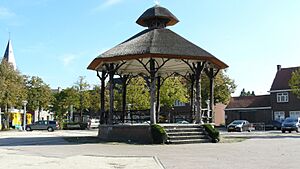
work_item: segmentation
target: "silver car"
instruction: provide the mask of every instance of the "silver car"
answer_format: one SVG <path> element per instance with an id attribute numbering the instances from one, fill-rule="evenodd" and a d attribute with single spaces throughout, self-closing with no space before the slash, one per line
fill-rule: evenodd
<path id="1" fill-rule="evenodd" d="M 26 125 L 26 131 L 39 130 L 49 130 L 47 131 L 51 132 L 57 129 L 58 127 L 58 125 L 56 121 L 37 121 L 32 124 Z"/>

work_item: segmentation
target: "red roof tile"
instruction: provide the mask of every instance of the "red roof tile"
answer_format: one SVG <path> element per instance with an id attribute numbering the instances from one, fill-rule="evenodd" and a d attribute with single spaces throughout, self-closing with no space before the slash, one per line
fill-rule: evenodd
<path id="1" fill-rule="evenodd" d="M 270 90 L 272 91 L 273 90 L 283 90 L 290 89 L 289 84 L 289 80 L 291 77 L 292 72 L 293 72 L 298 69 L 300 68 L 300 67 L 293 67 L 289 68 L 282 68 L 279 70 L 278 70 L 274 79 Z"/>
<path id="2" fill-rule="evenodd" d="M 258 96 L 249 96 L 233 97 L 231 98 L 229 103 L 226 109 L 239 108 L 254 108 L 265 107 L 269 107 L 271 106 L 270 95 L 262 95 Z"/>

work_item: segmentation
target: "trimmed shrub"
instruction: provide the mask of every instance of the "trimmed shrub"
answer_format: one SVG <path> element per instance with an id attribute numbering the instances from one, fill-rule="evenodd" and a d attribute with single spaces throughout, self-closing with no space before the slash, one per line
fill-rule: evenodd
<path id="1" fill-rule="evenodd" d="M 212 142 L 215 143 L 216 143 L 220 141 L 220 136 L 219 131 L 210 124 L 204 124 L 203 126 L 206 132 L 208 133 L 209 137 L 213 138 L 212 139 Z"/>
<path id="2" fill-rule="evenodd" d="M 164 128 L 159 125 L 155 124 L 152 124 L 151 127 L 151 132 L 153 143 L 154 144 L 163 144 L 165 143 L 167 139 L 167 135 L 164 129 Z"/>

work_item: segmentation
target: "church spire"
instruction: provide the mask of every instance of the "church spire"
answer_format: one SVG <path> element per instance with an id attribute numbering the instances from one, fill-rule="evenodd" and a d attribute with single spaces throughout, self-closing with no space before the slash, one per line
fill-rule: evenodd
<path id="1" fill-rule="evenodd" d="M 13 50 L 11 41 L 9 38 L 8 43 L 3 57 L 3 61 L 5 59 L 8 63 L 12 64 L 12 65 L 15 71 L 17 69 L 15 59 Z"/>

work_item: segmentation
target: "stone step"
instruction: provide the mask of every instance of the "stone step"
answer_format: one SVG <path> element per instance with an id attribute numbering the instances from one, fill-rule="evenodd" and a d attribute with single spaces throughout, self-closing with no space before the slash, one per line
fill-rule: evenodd
<path id="1" fill-rule="evenodd" d="M 167 143 L 170 144 L 188 144 L 203 143 L 210 143 L 210 140 L 208 139 L 188 139 L 186 140 L 171 140 Z"/>
<path id="2" fill-rule="evenodd" d="M 195 135 L 206 135 L 202 132 L 195 131 L 197 132 L 193 131 L 195 132 L 169 132 L 167 133 L 169 137 L 170 136 L 185 136 L 192 135 L 190 136 Z"/>
<path id="3" fill-rule="evenodd" d="M 166 129 L 165 127 L 165 130 L 167 133 L 170 132 L 168 133 L 173 132 L 203 132 L 203 129 L 201 128 L 168 128 Z"/>
<path id="4" fill-rule="evenodd" d="M 182 140 L 197 139 L 206 139 L 207 138 L 206 135 L 186 135 L 182 136 L 168 136 L 168 138 L 170 141 L 177 140 Z"/>
<path id="5" fill-rule="evenodd" d="M 187 125 L 181 124 L 183 125 L 162 125 L 162 127 L 164 127 L 165 129 L 169 129 L 172 128 L 170 129 L 177 128 L 204 128 L 202 126 L 198 125 Z"/>
<path id="6" fill-rule="evenodd" d="M 195 124 L 165 124 L 161 126 L 163 126 L 168 136 L 168 143 L 171 144 L 183 144 L 202 143 L 207 143 L 211 141 L 209 139 L 204 132 L 204 128 L 202 126 Z"/>

